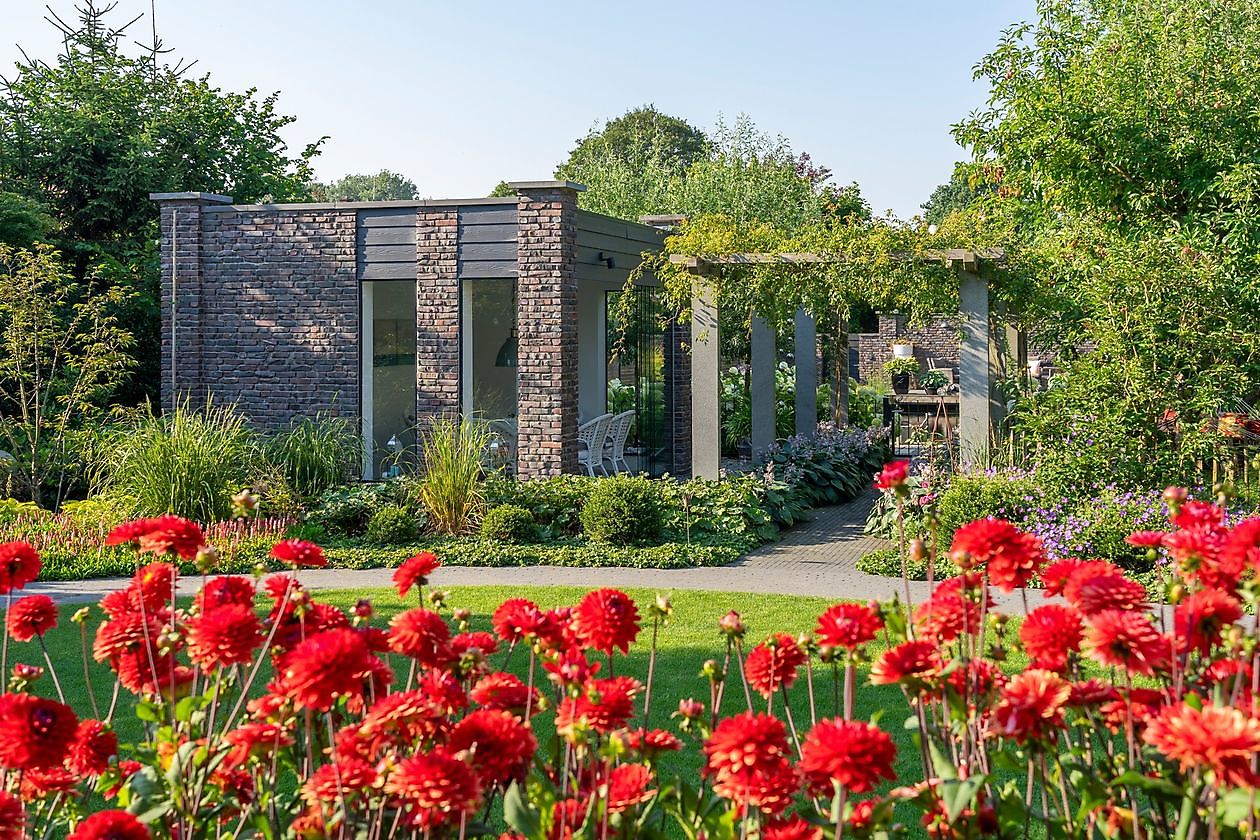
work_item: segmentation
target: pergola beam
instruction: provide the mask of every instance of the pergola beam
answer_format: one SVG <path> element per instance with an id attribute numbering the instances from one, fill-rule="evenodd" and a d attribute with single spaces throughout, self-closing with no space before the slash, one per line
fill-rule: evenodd
<path id="1" fill-rule="evenodd" d="M 816 253 L 803 252 L 799 253 L 739 253 L 720 255 L 698 256 L 670 254 L 670 262 L 692 272 L 703 273 L 710 269 L 755 265 L 777 265 L 787 267 L 809 268 L 824 265 L 838 265 L 852 262 L 847 258 Z M 1006 255 L 1002 248 L 974 249 L 935 249 L 924 251 L 918 258 L 927 261 L 936 261 L 960 265 L 965 270 L 975 272 L 980 262 L 1001 263 Z M 893 259 L 908 260 L 915 258 L 912 254 L 893 254 Z"/>

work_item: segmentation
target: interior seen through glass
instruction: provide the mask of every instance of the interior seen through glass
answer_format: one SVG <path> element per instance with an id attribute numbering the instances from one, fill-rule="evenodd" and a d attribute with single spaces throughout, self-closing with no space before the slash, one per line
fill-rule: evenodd
<path id="1" fill-rule="evenodd" d="M 365 354 L 362 387 L 365 452 L 365 478 L 371 479 L 388 477 L 399 473 L 407 460 L 415 457 L 417 386 L 416 346 L 416 286 L 414 281 L 370 281 L 362 284 L 362 347 L 371 349 L 370 355 Z"/>

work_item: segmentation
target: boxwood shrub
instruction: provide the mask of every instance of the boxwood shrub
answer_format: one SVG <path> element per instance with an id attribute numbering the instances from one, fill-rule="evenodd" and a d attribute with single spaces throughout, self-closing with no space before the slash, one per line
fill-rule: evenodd
<path id="1" fill-rule="evenodd" d="M 580 516 L 584 531 L 592 541 L 622 545 L 642 545 L 655 541 L 660 537 L 664 524 L 664 515 L 659 490 L 649 478 L 625 475 L 618 475 L 598 482 L 588 495 L 582 507 Z"/>

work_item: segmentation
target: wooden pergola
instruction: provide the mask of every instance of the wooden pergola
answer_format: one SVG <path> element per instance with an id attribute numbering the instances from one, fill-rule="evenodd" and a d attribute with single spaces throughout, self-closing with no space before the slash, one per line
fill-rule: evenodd
<path id="1" fill-rule="evenodd" d="M 954 269 L 959 279 L 959 314 L 963 333 L 959 357 L 959 441 L 963 461 L 986 464 L 994 429 L 1004 414 L 1003 402 L 993 386 L 1006 367 L 1001 345 L 991 328 L 987 268 L 1001 263 L 1005 254 L 999 249 L 970 250 L 953 249 L 925 252 L 923 259 L 938 260 Z M 813 253 L 740 253 L 715 256 L 670 255 L 670 262 L 693 274 L 692 333 L 692 473 L 698 477 L 717 478 L 720 470 L 720 327 L 712 277 L 737 267 L 774 265 L 804 270 L 842 262 L 839 258 Z M 776 335 L 769 321 L 752 313 L 750 343 L 752 430 L 753 452 L 761 452 L 775 441 L 775 401 Z M 796 434 L 813 434 L 817 394 L 817 344 L 815 319 L 802 308 L 795 313 L 796 407 Z M 1006 344 L 1014 349 L 1020 365 L 1026 352 L 1022 336 L 1009 329 Z"/>

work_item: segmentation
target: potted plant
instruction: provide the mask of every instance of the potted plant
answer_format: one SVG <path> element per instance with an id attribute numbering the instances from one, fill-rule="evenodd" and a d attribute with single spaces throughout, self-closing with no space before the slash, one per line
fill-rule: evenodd
<path id="1" fill-rule="evenodd" d="M 897 359 L 910 358 L 913 356 L 913 344 L 907 340 L 903 339 L 897 339 L 892 342 L 891 347 L 893 353 L 893 357 Z"/>
<path id="2" fill-rule="evenodd" d="M 918 375 L 917 378 L 919 385 L 928 395 L 936 395 L 940 389 L 948 385 L 949 381 L 948 377 L 942 372 L 938 370 L 930 370 Z"/>
<path id="3" fill-rule="evenodd" d="M 903 395 L 908 392 L 910 375 L 916 373 L 919 369 L 918 363 L 914 358 L 895 357 L 884 364 L 884 369 L 890 378 L 892 389 L 895 394 Z"/>

